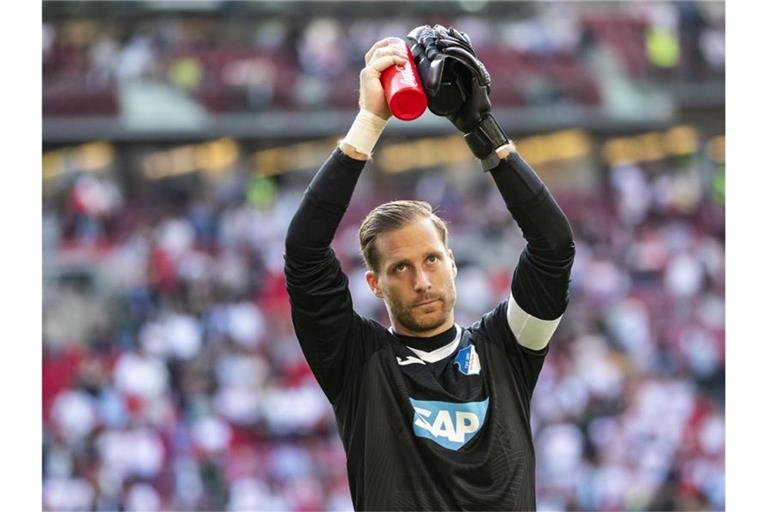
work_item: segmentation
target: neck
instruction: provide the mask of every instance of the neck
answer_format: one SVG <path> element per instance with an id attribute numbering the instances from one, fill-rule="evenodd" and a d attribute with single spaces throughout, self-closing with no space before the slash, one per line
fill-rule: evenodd
<path id="1" fill-rule="evenodd" d="M 414 337 L 396 333 L 395 336 L 401 343 L 414 350 L 419 350 L 427 352 L 432 352 L 450 345 L 456 338 L 458 331 L 458 327 L 454 324 L 446 330 L 431 337 Z"/>
<path id="2" fill-rule="evenodd" d="M 431 337 L 444 332 L 449 329 L 454 325 L 454 316 L 452 311 L 444 323 L 432 329 L 423 331 L 415 331 L 408 328 L 396 320 L 390 317 L 390 321 L 394 332 L 399 335 L 414 337 L 425 338 Z"/>

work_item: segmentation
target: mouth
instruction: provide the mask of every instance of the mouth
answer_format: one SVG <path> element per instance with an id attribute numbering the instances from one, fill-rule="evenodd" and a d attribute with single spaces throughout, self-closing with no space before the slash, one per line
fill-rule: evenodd
<path id="1" fill-rule="evenodd" d="M 424 306 L 432 304 L 437 302 L 441 299 L 433 298 L 435 299 L 430 299 L 426 301 L 421 302 L 416 304 L 415 305 L 414 307 Z"/>

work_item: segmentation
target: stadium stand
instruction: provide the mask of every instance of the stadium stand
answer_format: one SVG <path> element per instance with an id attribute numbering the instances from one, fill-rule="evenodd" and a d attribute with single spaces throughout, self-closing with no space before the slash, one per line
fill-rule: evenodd
<path id="1" fill-rule="evenodd" d="M 155 177 L 144 167 L 148 153 L 167 147 L 168 141 L 92 146 L 75 159 L 75 150 L 44 140 L 44 164 L 60 170 L 43 177 L 43 507 L 52 510 L 351 510 L 344 455 L 329 404 L 312 376 L 293 333 L 282 267 L 285 231 L 313 169 L 304 163 L 266 169 L 276 156 L 246 162 L 248 154 L 214 172 L 187 171 Z M 649 150 L 647 133 L 600 145 L 581 162 L 582 185 L 571 187 L 564 176 L 573 170 L 567 160 L 541 163 L 538 168 L 573 225 L 577 248 L 569 308 L 556 334 L 533 398 L 532 423 L 537 452 L 537 497 L 540 510 L 721 510 L 725 507 L 724 362 L 724 158 L 720 125 L 702 128 L 695 148 L 678 154 L 664 142 L 665 154 L 636 158 Z M 133 82 L 158 83 L 193 99 L 214 117 L 235 113 L 355 109 L 354 87 L 363 49 L 375 38 L 412 25 L 421 15 L 407 12 L 384 22 L 358 14 L 346 20 L 305 16 L 220 17 L 180 12 L 157 14 L 134 6 L 130 18 L 60 13 L 44 16 L 43 69 L 43 119 L 117 116 L 121 113 L 120 88 Z M 478 13 L 422 20 L 468 26 L 494 78 L 493 100 L 506 107 L 547 107 L 570 104 L 599 108 L 611 93 L 593 66 L 605 57 L 595 50 L 611 49 L 625 80 L 659 87 L 705 79 L 724 80 L 724 59 L 719 42 L 724 20 L 714 4 L 697 8 L 678 2 L 615 6 L 610 11 L 570 4 L 557 17 L 547 5 L 528 6 L 527 16 L 514 20 Z M 411 168 L 412 172 L 386 174 L 386 145 L 357 190 L 334 246 L 349 279 L 356 310 L 386 323 L 384 307 L 366 288 L 356 237 L 362 215 L 382 201 L 413 196 L 429 200 L 446 216 L 459 266 L 457 322 L 468 324 L 508 294 L 512 270 L 524 243 L 494 187 L 473 162 Z M 678 61 L 667 68 L 647 53 L 650 26 L 680 32 Z M 720 119 L 723 102 L 704 114 Z M 250 147 L 274 146 L 276 141 L 253 140 Z M 108 159 L 107 171 L 92 171 Z"/>

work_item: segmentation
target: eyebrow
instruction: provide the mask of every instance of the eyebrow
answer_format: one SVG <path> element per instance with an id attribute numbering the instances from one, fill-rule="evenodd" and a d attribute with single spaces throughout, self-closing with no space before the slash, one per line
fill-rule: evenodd
<path id="1" fill-rule="evenodd" d="M 386 267 L 386 271 L 390 271 L 402 263 L 410 263 L 410 260 L 406 258 L 403 258 L 392 263 Z M 437 256 L 441 256 L 440 251 L 436 250 L 429 250 L 423 254 L 422 259 L 433 255 Z"/>
<path id="2" fill-rule="evenodd" d="M 388 265 L 386 270 L 389 271 L 395 268 L 401 264 L 402 263 L 410 263 L 410 260 L 406 259 L 401 259 Z"/>

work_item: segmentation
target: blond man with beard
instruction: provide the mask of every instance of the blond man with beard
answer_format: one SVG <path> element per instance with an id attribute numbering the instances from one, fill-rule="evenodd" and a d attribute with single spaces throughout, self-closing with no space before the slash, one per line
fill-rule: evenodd
<path id="1" fill-rule="evenodd" d="M 422 71 L 431 65 L 424 50 L 441 40 L 441 50 L 456 40 L 458 64 L 447 64 L 443 83 L 462 83 L 462 103 L 446 115 L 460 130 L 494 181 L 528 243 L 516 267 L 509 297 L 469 327 L 457 326 L 454 318 L 456 265 L 445 224 L 424 201 L 394 201 L 376 207 L 363 221 L 359 233 L 368 286 L 384 303 L 391 323 L 387 327 L 355 313 L 345 276 L 329 246 L 374 145 L 391 115 L 378 77 L 385 68 L 405 62 L 405 54 L 392 38 L 379 41 L 367 52 L 360 78 L 360 112 L 348 133 L 309 184 L 286 238 L 285 267 L 296 335 L 317 380 L 333 406 L 347 458 L 347 468 L 353 503 L 357 510 L 535 510 L 534 475 L 534 450 L 529 419 L 531 395 L 548 350 L 548 343 L 567 306 L 569 277 L 575 251 L 569 222 L 539 178 L 515 150 L 491 115 L 487 89 L 476 75 L 462 74 L 461 65 L 476 65 L 464 55 L 471 46 L 460 34 L 436 27 L 416 33 L 410 43 Z M 436 83 L 431 83 L 430 110 L 440 111 Z"/>

